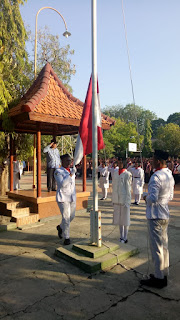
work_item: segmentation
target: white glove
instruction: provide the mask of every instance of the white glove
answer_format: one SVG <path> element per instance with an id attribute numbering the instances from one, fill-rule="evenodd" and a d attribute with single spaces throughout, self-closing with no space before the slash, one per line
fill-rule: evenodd
<path id="1" fill-rule="evenodd" d="M 77 171 L 76 167 L 74 166 L 71 170 L 71 175 L 74 175 Z"/>

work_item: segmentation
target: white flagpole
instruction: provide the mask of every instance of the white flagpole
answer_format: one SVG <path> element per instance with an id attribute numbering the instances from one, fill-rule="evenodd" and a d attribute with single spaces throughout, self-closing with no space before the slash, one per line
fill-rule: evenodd
<path id="1" fill-rule="evenodd" d="M 93 210 L 91 213 L 91 243 L 95 243 L 99 246 L 101 246 L 101 235 L 98 230 L 99 228 L 97 223 L 99 219 L 98 214 L 98 176 L 97 172 L 98 164 L 98 155 L 97 138 L 98 140 L 97 133 L 97 112 L 98 108 L 97 89 L 97 2 L 96 0 L 92 0 L 92 152 L 93 170 L 92 174 L 93 184 Z"/>

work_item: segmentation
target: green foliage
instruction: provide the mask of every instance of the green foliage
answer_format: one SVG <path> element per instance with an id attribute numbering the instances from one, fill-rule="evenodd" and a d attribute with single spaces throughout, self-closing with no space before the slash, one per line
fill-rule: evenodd
<path id="1" fill-rule="evenodd" d="M 152 120 L 151 124 L 152 132 L 152 138 L 156 138 L 158 128 L 162 126 L 165 126 L 166 122 L 164 119 L 160 118 L 159 118 L 155 120 Z"/>
<path id="2" fill-rule="evenodd" d="M 178 113 L 174 113 L 169 116 L 167 120 L 167 123 L 171 123 L 178 124 L 180 127 L 180 112 Z"/>
<path id="3" fill-rule="evenodd" d="M 161 149 L 168 152 L 171 156 L 175 156 L 180 155 L 180 128 L 177 124 L 169 123 L 170 124 L 166 124 L 163 128 L 162 126 L 158 129 L 157 134 L 157 140 L 153 143 L 153 147 L 156 149 Z"/>
<path id="4" fill-rule="evenodd" d="M 13 134 L 14 144 L 14 146 L 18 161 L 19 160 L 25 161 L 27 160 L 31 157 L 33 156 L 34 148 L 34 135 L 30 134 Z"/>
<path id="5" fill-rule="evenodd" d="M 155 119 L 157 119 L 157 117 L 155 113 L 150 111 L 151 110 L 146 110 L 142 107 L 136 105 L 135 107 L 133 104 L 129 104 L 124 107 L 120 105 L 119 105 L 111 107 L 106 107 L 106 108 L 103 112 L 111 117 L 120 118 L 127 123 L 133 122 L 136 125 L 138 122 L 138 130 L 140 135 L 144 135 L 145 131 L 145 123 L 146 119 L 149 119 L 151 121 Z"/>
<path id="6" fill-rule="evenodd" d="M 117 121 L 116 122 L 115 126 L 112 126 L 110 130 L 105 131 L 103 135 L 105 144 L 107 147 L 106 151 L 106 155 L 107 157 L 118 156 L 125 156 L 125 152 L 129 142 L 134 143 L 138 143 L 138 133 L 137 133 L 135 124 L 131 122 L 127 123 L 119 118 L 115 120 Z M 144 137 L 140 136 L 140 143 L 142 143 L 143 138 Z"/>
<path id="7" fill-rule="evenodd" d="M 145 131 L 144 140 L 144 144 L 142 152 L 143 156 L 148 157 L 150 157 L 152 152 L 152 144 L 151 140 L 152 136 L 152 132 L 151 123 L 149 119 L 146 119 L 145 124 Z"/>
<path id="8" fill-rule="evenodd" d="M 3 132 L 0 132 L 0 165 L 8 156 L 8 135 Z"/>
<path id="9" fill-rule="evenodd" d="M 38 32 L 38 36 L 37 65 L 39 72 L 45 64 L 47 62 L 49 62 L 58 76 L 61 81 L 65 84 L 67 85 L 68 84 L 70 80 L 72 75 L 74 75 L 76 71 L 75 69 L 75 65 L 73 65 L 70 56 L 74 55 L 74 50 L 70 50 L 70 46 L 68 44 L 64 47 L 60 47 L 59 36 L 57 35 L 55 36 L 49 33 L 49 30 L 47 26 L 43 29 L 45 30 L 40 29 Z"/>
<path id="10" fill-rule="evenodd" d="M 30 83 L 29 75 L 31 71 L 31 66 L 28 62 L 28 57 L 27 53 L 25 49 L 25 41 L 27 37 L 23 22 L 20 14 L 19 5 L 25 2 L 22 0 L 15 1 L 11 0 L 0 0 L 0 20 L 1 24 L 0 33 L 0 114 L 4 112 L 7 108 L 9 103 L 15 99 L 19 98 L 26 90 Z"/>

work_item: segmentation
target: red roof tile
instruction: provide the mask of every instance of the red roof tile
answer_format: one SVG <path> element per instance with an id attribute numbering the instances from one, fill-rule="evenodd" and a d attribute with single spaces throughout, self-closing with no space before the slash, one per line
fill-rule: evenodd
<path id="1" fill-rule="evenodd" d="M 73 124 L 75 119 L 77 127 L 80 124 L 84 103 L 73 96 L 65 87 L 62 83 L 57 76 L 49 63 L 47 63 L 38 76 L 31 87 L 23 97 L 18 105 L 9 110 L 9 116 L 18 119 L 19 116 L 26 113 L 29 114 L 29 119 L 33 118 L 33 121 L 41 122 L 41 121 L 45 122 L 43 116 L 48 116 L 52 117 L 50 122 L 58 124 L 58 119 L 64 119 L 64 124 L 65 126 L 68 119 L 68 126 L 71 125 L 71 119 Z M 107 129 L 116 122 L 103 114 L 102 115 L 102 128 Z"/>

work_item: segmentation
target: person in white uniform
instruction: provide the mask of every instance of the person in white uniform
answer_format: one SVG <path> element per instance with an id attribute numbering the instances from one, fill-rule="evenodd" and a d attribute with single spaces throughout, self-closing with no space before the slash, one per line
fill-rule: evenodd
<path id="1" fill-rule="evenodd" d="M 154 263 L 155 269 L 155 273 L 150 275 L 149 279 L 144 279 L 139 282 L 143 285 L 152 287 L 161 288 L 167 286 L 167 277 L 169 273 L 169 262 L 168 239 L 168 232 L 169 214 L 168 202 L 173 199 L 174 189 L 174 179 L 171 170 L 168 169 L 166 165 L 166 161 L 168 158 L 168 153 L 164 152 L 160 150 L 155 150 L 153 161 L 155 169 L 154 173 L 151 177 L 148 186 L 148 195 L 144 195 L 144 199 L 146 202 L 146 215 L 148 226 L 149 235 L 150 241 L 151 252 Z"/>
<path id="2" fill-rule="evenodd" d="M 111 174 L 112 182 L 113 184 L 114 172 L 119 170 L 118 163 L 117 159 L 116 161 L 114 161 L 108 166 L 108 170 Z"/>
<path id="3" fill-rule="evenodd" d="M 60 168 L 56 169 L 54 174 L 57 184 L 56 200 L 58 204 L 60 211 L 62 215 L 62 220 L 61 224 L 57 226 L 58 234 L 58 235 L 60 239 L 64 237 L 64 245 L 69 245 L 70 243 L 70 222 L 74 219 L 75 215 L 76 205 L 76 200 L 75 179 L 76 167 L 70 168 L 70 166 L 72 161 L 71 157 L 67 154 L 66 154 L 62 156 L 61 157 L 62 165 Z"/>
<path id="4" fill-rule="evenodd" d="M 13 161 L 13 188 L 14 190 L 18 190 L 19 189 L 19 185 L 20 171 L 19 161 L 17 161 L 16 156 L 16 155 L 12 158 L 14 158 Z"/>
<path id="5" fill-rule="evenodd" d="M 103 163 L 98 167 L 98 171 L 100 174 L 99 182 L 99 186 L 102 190 L 102 198 L 99 200 L 103 200 L 107 199 L 107 191 L 109 187 L 109 174 L 108 167 L 107 167 L 105 162 L 101 162 Z"/>
<path id="6" fill-rule="evenodd" d="M 128 235 L 128 231 L 130 223 L 130 214 L 131 194 L 132 176 L 130 172 L 123 168 L 123 160 L 119 160 L 118 163 L 119 169 L 115 171 L 114 170 L 113 182 L 112 201 L 114 209 L 113 216 L 113 224 L 118 225 L 119 225 L 120 235 L 120 242 L 125 243 L 129 242 L 128 241 L 127 237 Z"/>
<path id="7" fill-rule="evenodd" d="M 137 160 L 134 167 L 129 167 L 128 170 L 129 171 L 132 173 L 133 181 L 133 185 L 132 183 L 133 188 L 133 192 L 135 199 L 134 205 L 139 205 L 142 193 L 143 193 L 144 179 L 144 171 L 140 166 L 139 162 Z"/>

